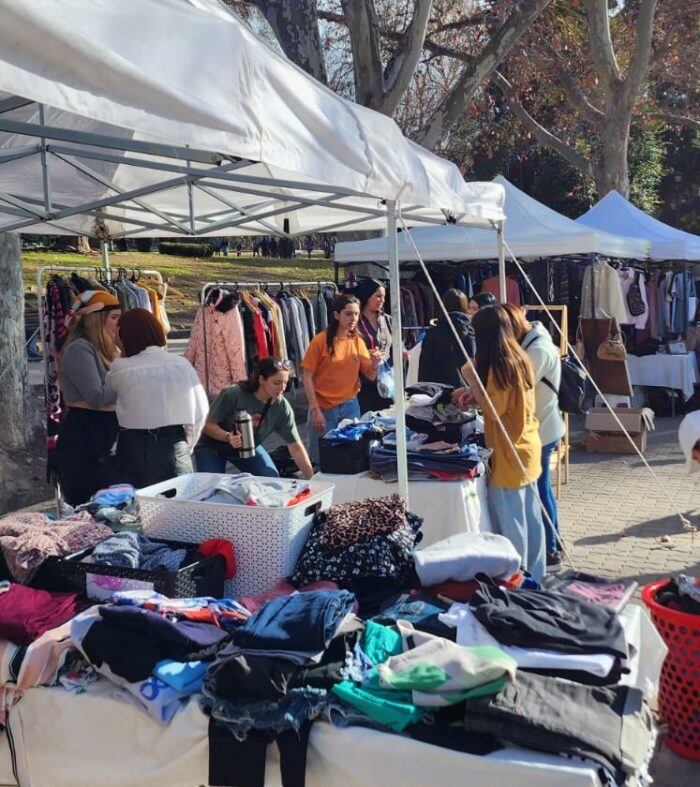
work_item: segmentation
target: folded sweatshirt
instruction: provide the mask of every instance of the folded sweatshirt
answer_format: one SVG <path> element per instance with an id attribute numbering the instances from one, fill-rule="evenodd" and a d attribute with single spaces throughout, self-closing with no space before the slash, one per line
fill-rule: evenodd
<path id="1" fill-rule="evenodd" d="M 434 585 L 448 580 L 465 581 L 473 579 L 479 572 L 495 579 L 506 579 L 517 572 L 521 563 L 521 558 L 510 541 L 503 536 L 492 533 L 458 533 L 413 553 L 417 573 L 423 586 Z"/>

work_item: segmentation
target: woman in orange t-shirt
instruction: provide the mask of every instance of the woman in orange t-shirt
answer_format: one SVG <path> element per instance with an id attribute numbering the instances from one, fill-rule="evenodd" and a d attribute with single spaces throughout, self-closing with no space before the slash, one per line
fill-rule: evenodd
<path id="1" fill-rule="evenodd" d="M 369 351 L 356 330 L 360 314 L 360 302 L 354 295 L 341 294 L 334 299 L 331 308 L 331 318 L 327 329 L 313 338 L 302 361 L 303 383 L 309 406 L 307 422 L 309 438 L 309 453 L 313 463 L 319 463 L 319 439 L 323 434 L 337 426 L 341 420 L 360 417 L 360 409 L 357 399 L 360 372 L 370 380 L 375 379 L 382 357 L 381 352 L 377 350 Z"/>

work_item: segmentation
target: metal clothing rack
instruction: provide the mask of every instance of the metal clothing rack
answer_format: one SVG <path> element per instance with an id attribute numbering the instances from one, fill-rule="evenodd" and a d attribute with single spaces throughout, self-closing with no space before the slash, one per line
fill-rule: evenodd
<path id="1" fill-rule="evenodd" d="M 107 282 L 114 280 L 115 269 L 107 267 L 91 266 L 70 266 L 50 265 L 38 267 L 36 276 L 37 298 L 39 322 L 39 328 L 42 347 L 45 393 L 48 400 L 48 380 L 47 357 L 45 349 L 46 341 L 44 319 L 43 313 L 45 297 L 43 277 L 46 272 L 52 272 L 87 273 L 91 275 L 103 276 Z M 156 277 L 161 285 L 164 281 L 162 275 L 159 271 L 148 269 L 117 268 L 117 272 L 130 270 L 138 273 Z"/>
<path id="2" fill-rule="evenodd" d="M 260 281 L 256 282 L 226 281 L 213 281 L 207 282 L 202 286 L 200 296 L 200 303 L 205 303 L 207 291 L 215 287 L 234 287 L 238 289 L 261 289 L 259 290 L 279 289 L 301 287 L 329 287 L 337 291 L 337 286 L 334 282 L 321 280 L 311 281 L 265 282 Z"/>

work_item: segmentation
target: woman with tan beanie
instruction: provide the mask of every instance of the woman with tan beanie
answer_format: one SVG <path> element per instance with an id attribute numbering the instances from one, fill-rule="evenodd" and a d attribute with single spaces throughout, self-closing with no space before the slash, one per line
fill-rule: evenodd
<path id="1" fill-rule="evenodd" d="M 106 389 L 105 380 L 110 364 L 119 354 L 117 342 L 117 324 L 121 313 L 118 299 L 109 292 L 97 290 L 89 290 L 80 294 L 73 307 L 68 335 L 59 359 L 59 385 L 66 408 L 66 415 L 60 431 L 57 446 L 60 482 L 64 499 L 73 506 L 86 502 L 97 490 L 118 480 L 114 476 L 113 449 L 119 429 L 114 407 L 115 395 Z"/>

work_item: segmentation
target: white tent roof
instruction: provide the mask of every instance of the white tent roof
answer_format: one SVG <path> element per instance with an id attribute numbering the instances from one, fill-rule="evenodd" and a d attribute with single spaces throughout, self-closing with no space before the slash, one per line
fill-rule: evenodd
<path id="1" fill-rule="evenodd" d="M 590 209 L 576 220 L 579 224 L 599 230 L 631 234 L 649 240 L 651 247 L 651 260 L 691 260 L 700 261 L 700 237 L 675 228 L 656 219 L 637 208 L 614 189 Z"/>
<path id="2" fill-rule="evenodd" d="M 619 236 L 582 227 L 572 220 L 541 204 L 499 175 L 492 181 L 505 189 L 505 212 L 507 216 L 504 232 L 506 242 L 518 259 L 584 253 L 597 253 L 609 256 L 643 259 L 648 257 L 648 243 L 639 239 Z M 486 230 L 448 225 L 439 227 L 423 227 L 413 230 L 411 234 L 424 260 L 431 261 L 482 259 L 496 259 L 498 254 L 495 234 Z M 335 256 L 338 262 L 382 261 L 386 259 L 386 240 L 379 238 L 362 241 L 336 243 Z M 415 260 L 416 256 L 410 243 L 406 237 L 399 236 L 399 253 L 401 261 Z"/>
<path id="3" fill-rule="evenodd" d="M 405 139 L 392 119 L 342 99 L 266 45 L 218 0 L 141 0 L 137 3 L 115 3 L 111 0 L 0 0 L 0 231 L 95 234 L 95 218 L 104 221 L 111 235 L 228 234 L 281 231 L 287 217 L 291 234 L 319 230 L 384 227 L 387 207 L 380 200 L 398 200 L 410 222 L 444 221 L 446 212 L 460 222 L 482 224 L 502 219 L 503 190 L 491 184 L 466 184 L 455 166 Z"/>

